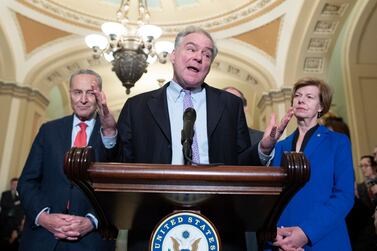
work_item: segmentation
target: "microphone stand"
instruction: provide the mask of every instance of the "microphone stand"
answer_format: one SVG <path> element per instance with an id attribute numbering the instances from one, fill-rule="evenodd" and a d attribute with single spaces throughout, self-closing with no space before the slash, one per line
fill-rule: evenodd
<path id="1" fill-rule="evenodd" d="M 192 165 L 192 147 L 191 149 L 192 144 L 192 140 L 188 139 L 187 139 L 182 142 L 182 147 L 184 159 L 184 165 Z"/>

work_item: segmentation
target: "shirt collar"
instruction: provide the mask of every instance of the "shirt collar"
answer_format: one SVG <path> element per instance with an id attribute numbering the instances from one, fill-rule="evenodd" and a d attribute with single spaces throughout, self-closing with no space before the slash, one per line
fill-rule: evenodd
<path id="1" fill-rule="evenodd" d="M 83 121 L 82 121 L 78 118 L 76 114 L 74 114 L 73 123 L 74 126 L 78 126 L 80 124 L 78 123 L 85 122 L 88 126 L 89 127 L 93 127 L 95 123 L 95 119 L 93 118 L 89 120 Z"/>
<path id="2" fill-rule="evenodd" d="M 173 80 L 171 80 L 168 87 L 167 88 L 168 96 L 169 96 L 175 101 L 177 101 L 181 96 L 181 94 L 183 98 L 184 94 L 182 91 L 184 89 L 176 82 Z M 203 87 L 201 86 L 191 90 L 192 95 L 195 96 L 195 94 L 201 93 L 203 89 Z"/>

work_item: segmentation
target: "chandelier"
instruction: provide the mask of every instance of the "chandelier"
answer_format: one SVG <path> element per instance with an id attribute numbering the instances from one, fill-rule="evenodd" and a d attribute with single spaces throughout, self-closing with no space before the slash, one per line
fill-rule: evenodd
<path id="1" fill-rule="evenodd" d="M 157 60 L 161 63 L 166 63 L 168 54 L 172 51 L 174 46 L 172 42 L 164 41 L 156 41 L 162 34 L 162 29 L 158 26 L 149 24 L 150 15 L 147 6 L 147 0 L 139 0 L 135 1 L 127 0 L 122 0 L 120 7 L 116 14 L 117 22 L 107 22 L 102 24 L 101 29 L 106 36 L 99 34 L 90 34 L 85 37 L 85 41 L 88 47 L 92 48 L 94 58 L 98 59 L 102 56 L 108 61 L 112 63 L 112 69 L 115 73 L 126 89 L 126 94 L 130 94 L 130 90 L 147 70 L 147 66 Z M 129 20 L 133 13 L 130 12 L 136 12 L 137 18 L 133 22 Z"/>

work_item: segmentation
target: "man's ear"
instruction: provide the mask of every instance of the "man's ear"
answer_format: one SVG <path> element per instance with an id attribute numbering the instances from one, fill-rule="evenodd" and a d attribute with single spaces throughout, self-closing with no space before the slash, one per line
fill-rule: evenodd
<path id="1" fill-rule="evenodd" d="M 170 55 L 170 60 L 173 65 L 175 62 L 175 58 L 176 54 L 175 56 L 175 50 L 173 50 Z"/>

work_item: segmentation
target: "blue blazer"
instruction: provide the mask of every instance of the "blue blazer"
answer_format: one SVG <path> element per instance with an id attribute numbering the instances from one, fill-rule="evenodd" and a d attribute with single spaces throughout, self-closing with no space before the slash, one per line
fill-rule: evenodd
<path id="1" fill-rule="evenodd" d="M 67 209 L 67 201 L 70 200 L 70 207 L 68 213 L 73 215 L 84 216 L 88 213 L 95 214 L 93 209 L 89 201 L 81 190 L 70 182 L 65 175 L 63 167 L 64 163 L 64 155 L 71 147 L 71 139 L 73 119 L 73 115 L 48 122 L 42 125 L 34 141 L 30 152 L 22 173 L 20 177 L 17 190 L 18 190 L 23 208 L 26 215 L 26 221 L 21 240 L 20 250 L 34 251 L 49 250 L 53 250 L 57 244 L 65 250 L 114 250 L 114 243 L 111 241 L 104 241 L 96 230 L 92 232 L 75 242 L 57 241 L 52 234 L 42 227 L 39 227 L 34 224 L 36 217 L 45 207 L 50 207 L 50 213 L 65 213 Z M 104 148 L 100 134 L 100 124 L 98 119 L 89 140 L 89 145 L 94 147 L 96 157 L 96 161 L 104 161 Z"/>
<path id="2" fill-rule="evenodd" d="M 345 135 L 331 131 L 323 126 L 319 126 L 307 143 L 304 153 L 310 162 L 311 172 L 309 180 L 302 189 L 297 192 L 285 208 L 278 222 L 278 227 L 283 226 L 287 227 L 292 226 L 299 226 L 305 233 L 310 240 L 309 244 L 304 247 L 305 250 L 328 251 L 340 250 L 344 251 L 351 250 L 348 234 L 345 221 L 345 217 L 353 206 L 354 198 L 354 176 L 351 147 L 350 141 Z M 284 151 L 291 151 L 294 134 L 291 135 L 276 145 L 275 159 L 273 161 L 273 166 L 280 166 L 281 157 Z"/>

